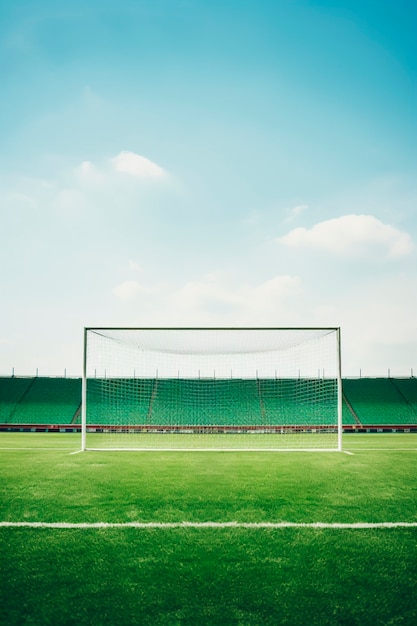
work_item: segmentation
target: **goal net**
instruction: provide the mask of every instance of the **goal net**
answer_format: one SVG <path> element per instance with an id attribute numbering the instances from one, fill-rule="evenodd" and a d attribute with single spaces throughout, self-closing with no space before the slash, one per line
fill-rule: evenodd
<path id="1" fill-rule="evenodd" d="M 82 449 L 242 449 L 258 450 L 341 449 L 341 406 L 340 333 L 338 328 L 86 328 L 84 332 L 84 360 L 82 414 Z"/>

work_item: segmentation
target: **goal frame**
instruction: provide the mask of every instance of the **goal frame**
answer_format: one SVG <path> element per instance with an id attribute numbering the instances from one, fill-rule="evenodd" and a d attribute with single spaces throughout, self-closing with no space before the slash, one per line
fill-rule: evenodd
<path id="1" fill-rule="evenodd" d="M 170 327 L 166 326 L 162 327 L 85 326 L 83 340 L 83 357 L 81 401 L 81 451 L 94 450 L 115 450 L 115 448 L 87 448 L 87 360 L 88 356 L 87 352 L 88 344 L 87 337 L 89 331 L 185 331 L 287 331 L 327 331 L 336 333 L 336 354 L 337 372 L 336 376 L 337 392 L 337 447 L 331 448 L 252 448 L 247 450 L 271 452 L 276 451 L 319 451 L 323 452 L 334 451 L 342 452 L 342 435 L 343 431 L 342 414 L 343 395 L 342 386 L 341 327 L 339 326 L 307 327 L 252 327 L 248 326 L 242 327 Z M 148 448 L 149 451 L 155 451 L 172 450 L 172 448 Z M 215 449 L 207 447 L 197 449 L 201 451 L 215 451 Z M 144 450 L 140 448 L 116 448 L 119 450 Z M 189 448 L 177 448 L 181 451 L 187 451 Z M 196 451 L 196 448 L 190 448 L 189 451 Z M 237 448 L 232 451 L 239 451 L 243 448 Z M 220 451 L 226 451 L 223 447 Z"/>

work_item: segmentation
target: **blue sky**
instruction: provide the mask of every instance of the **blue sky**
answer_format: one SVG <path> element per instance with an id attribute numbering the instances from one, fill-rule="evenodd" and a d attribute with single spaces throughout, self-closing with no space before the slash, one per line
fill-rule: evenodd
<path id="1" fill-rule="evenodd" d="M 83 326 L 190 326 L 341 326 L 345 375 L 406 375 L 417 372 L 417 6 L 414 0 L 152 0 L 18 0 L 3 0 L 0 6 L 0 168 L 1 254 L 0 374 L 45 374 L 81 374 Z"/>

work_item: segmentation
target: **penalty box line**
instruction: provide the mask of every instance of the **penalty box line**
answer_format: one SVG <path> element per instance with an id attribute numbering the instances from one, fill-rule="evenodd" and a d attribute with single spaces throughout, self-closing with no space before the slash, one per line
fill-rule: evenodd
<path id="1" fill-rule="evenodd" d="M 82 523 L 60 522 L 18 522 L 0 521 L 0 528 L 65 529 L 122 529 L 126 528 L 143 529 L 185 529 L 189 528 L 196 529 L 276 529 L 297 528 L 355 530 L 372 529 L 417 528 L 417 522 L 365 522 L 343 523 L 311 522 L 313 523 L 281 522 L 187 522 L 128 522 L 122 523 L 102 522 Z"/>

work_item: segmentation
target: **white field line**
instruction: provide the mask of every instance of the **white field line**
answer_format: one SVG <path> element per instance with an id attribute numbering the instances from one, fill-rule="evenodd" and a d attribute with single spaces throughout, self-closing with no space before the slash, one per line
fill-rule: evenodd
<path id="1" fill-rule="evenodd" d="M 355 450 L 355 452 L 362 451 L 385 451 L 389 452 L 406 451 L 417 451 L 417 447 L 413 448 L 414 447 L 406 448 L 379 448 L 373 447 L 375 448 L 355 447 L 350 447 L 350 450 Z"/>
<path id="2" fill-rule="evenodd" d="M 339 450 L 331 448 L 258 448 L 254 447 L 248 448 L 243 448 L 239 447 L 233 448 L 216 448 L 178 447 L 170 447 L 158 448 L 152 447 L 144 448 L 136 447 L 134 448 L 87 448 L 85 452 L 168 452 L 257 452 L 327 452 L 339 452 Z"/>
<path id="3" fill-rule="evenodd" d="M 134 522 L 116 523 L 106 522 L 84 523 L 58 522 L 17 522 L 1 521 L 0 528 L 30 528 L 61 529 L 103 529 L 124 528 L 147 529 L 171 529 L 188 528 L 203 529 L 207 528 L 216 529 L 240 528 L 247 529 L 274 529 L 297 528 L 356 530 L 369 529 L 417 528 L 417 522 L 381 522 L 331 523 L 322 522 L 304 523 L 288 522 L 284 521 L 280 522 L 238 522 L 234 521 L 228 522 Z"/>
<path id="4" fill-rule="evenodd" d="M 55 451 L 60 450 L 64 451 L 73 450 L 73 448 L 65 447 L 49 447 L 51 446 L 43 447 L 36 446 L 34 447 L 13 447 L 7 446 L 5 447 L 0 447 L 0 451 L 17 450 L 40 450 L 44 451 L 48 450 Z"/>

